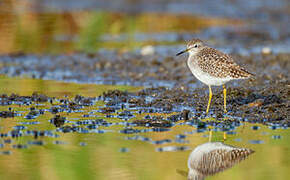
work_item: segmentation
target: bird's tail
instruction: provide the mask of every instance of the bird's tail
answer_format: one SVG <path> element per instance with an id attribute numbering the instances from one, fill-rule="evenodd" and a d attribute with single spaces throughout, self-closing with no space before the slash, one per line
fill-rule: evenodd
<path id="1" fill-rule="evenodd" d="M 255 77 L 255 74 L 251 73 L 245 69 L 241 67 L 238 71 L 237 69 L 237 73 L 239 77 L 239 79 L 246 79 Z"/>

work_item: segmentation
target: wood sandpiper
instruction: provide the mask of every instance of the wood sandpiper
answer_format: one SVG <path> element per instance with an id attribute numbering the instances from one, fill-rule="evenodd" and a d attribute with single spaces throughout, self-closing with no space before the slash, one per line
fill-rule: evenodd
<path id="1" fill-rule="evenodd" d="M 189 52 L 189 57 L 187 61 L 187 64 L 193 75 L 199 80 L 205 84 L 207 84 L 209 88 L 209 99 L 206 112 L 208 114 L 212 97 L 212 93 L 211 86 L 223 86 L 224 102 L 224 112 L 227 113 L 226 106 L 226 88 L 225 83 L 226 83 L 232 80 L 241 79 L 246 79 L 252 77 L 253 75 L 245 69 L 234 62 L 233 58 L 227 54 L 221 52 L 215 49 L 211 48 L 204 44 L 204 42 L 199 39 L 192 39 L 187 45 L 186 49 L 176 54 L 176 56 L 180 55 L 186 52 Z"/>

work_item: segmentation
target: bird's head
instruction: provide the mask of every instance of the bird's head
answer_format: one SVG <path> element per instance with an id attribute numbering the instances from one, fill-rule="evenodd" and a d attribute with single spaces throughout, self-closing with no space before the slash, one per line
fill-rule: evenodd
<path id="1" fill-rule="evenodd" d="M 186 52 L 189 52 L 191 54 L 195 54 L 201 50 L 205 46 L 203 42 L 199 39 L 192 39 L 192 40 L 188 42 L 187 47 L 186 49 L 176 54 L 176 56 L 180 55 Z"/>

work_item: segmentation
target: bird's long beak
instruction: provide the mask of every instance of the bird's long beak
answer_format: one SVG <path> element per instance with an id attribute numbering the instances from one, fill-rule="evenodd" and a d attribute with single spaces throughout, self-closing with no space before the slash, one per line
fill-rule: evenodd
<path id="1" fill-rule="evenodd" d="M 191 49 L 186 49 L 176 54 L 176 56 L 178 56 L 190 50 Z"/>

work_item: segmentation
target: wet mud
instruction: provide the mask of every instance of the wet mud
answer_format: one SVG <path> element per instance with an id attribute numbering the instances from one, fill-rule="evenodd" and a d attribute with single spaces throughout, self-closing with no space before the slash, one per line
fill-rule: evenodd
<path id="1" fill-rule="evenodd" d="M 9 136 L 14 137 L 22 136 L 25 125 L 30 123 L 35 124 L 39 123 L 38 118 L 43 115 L 52 117 L 48 122 L 55 127 L 58 132 L 90 132 L 98 129 L 98 133 L 105 133 L 99 127 L 107 127 L 117 125 L 124 125 L 124 129 L 119 132 L 128 134 L 144 132 L 145 130 L 135 129 L 137 126 L 151 128 L 147 131 L 155 131 L 159 132 L 168 130 L 172 127 L 182 123 L 194 126 L 201 130 L 206 130 L 210 125 L 223 131 L 227 131 L 237 126 L 239 126 L 244 122 L 268 124 L 271 128 L 286 128 L 290 126 L 289 115 L 289 90 L 287 81 L 254 90 L 243 87 L 236 87 L 228 88 L 227 105 L 228 112 L 223 114 L 223 99 L 221 89 L 216 91 L 214 96 L 209 114 L 205 114 L 208 97 L 205 89 L 196 89 L 180 87 L 168 88 L 170 87 L 145 88 L 137 92 L 129 92 L 117 90 L 112 90 L 105 92 L 100 97 L 85 97 L 77 94 L 74 98 L 65 97 L 61 98 L 49 97 L 45 95 L 34 93 L 30 96 L 20 96 L 16 94 L 7 95 L 3 93 L 0 97 L 0 104 L 8 109 L 0 112 L 1 118 L 24 117 L 23 125 L 19 126 L 15 126 L 13 130 L 5 134 L 1 133 L 1 137 Z M 26 134 L 30 134 L 36 138 L 40 136 L 51 135 L 51 133 L 44 131 L 33 131 L 27 130 Z M 70 120 L 73 113 L 81 113 L 82 118 L 78 120 Z M 103 105 L 95 106 L 101 102 Z"/>
<path id="2" fill-rule="evenodd" d="M 195 127 L 197 133 L 205 132 L 211 129 L 218 131 L 223 131 L 229 134 L 235 134 L 234 130 L 245 122 L 266 124 L 271 129 L 284 129 L 288 128 L 290 124 L 289 117 L 289 106 L 287 82 L 281 82 L 277 84 L 280 88 L 277 93 L 277 86 L 271 85 L 255 91 L 244 87 L 234 87 L 228 89 L 228 113 L 223 113 L 223 96 L 214 96 L 213 102 L 209 114 L 205 115 L 207 100 L 207 96 L 200 93 L 205 89 L 195 89 L 180 87 L 171 88 L 167 87 L 145 88 L 137 92 L 131 92 L 116 90 L 107 91 L 97 97 L 86 97 L 79 95 L 70 98 L 65 96 L 60 98 L 53 97 L 49 97 L 45 95 L 34 93 L 30 96 L 22 96 L 15 94 L 8 95 L 3 93 L 0 97 L 0 104 L 8 109 L 4 111 L 0 111 L 1 120 L 18 122 L 11 130 L 3 130 L 0 135 L 4 144 L 0 144 L 3 147 L 13 142 L 13 149 L 23 149 L 33 146 L 39 146 L 47 144 L 41 137 L 51 137 L 56 138 L 62 136 L 62 133 L 79 133 L 83 134 L 92 133 L 100 134 L 115 131 L 113 127 L 119 127 L 118 133 L 131 135 L 125 140 L 134 140 L 147 142 L 151 144 L 161 145 L 175 142 L 183 144 L 183 146 L 172 146 L 158 147 L 155 151 L 177 151 L 190 150 L 187 146 L 186 134 L 178 134 L 174 139 L 166 139 L 154 140 L 150 138 L 141 136 L 140 134 L 150 132 L 164 132 L 169 131 L 176 126 L 190 126 Z M 13 140 L 22 137 L 30 137 L 27 143 L 15 144 Z M 45 125 L 45 129 L 31 128 L 31 125 L 39 125 L 41 124 Z M 255 144 L 259 144 L 264 142 L 259 140 L 252 140 L 248 143 Z M 260 127 L 253 123 L 252 130 L 257 131 Z M 67 143 L 56 140 L 54 144 L 63 144 Z M 126 152 L 130 150 L 121 148 L 120 152 Z M 281 135 L 275 135 L 274 139 L 280 139 Z M 222 94 L 221 89 L 215 93 Z M 86 144 L 80 142 L 80 146 L 85 146 Z M 3 151 L 2 154 L 12 153 Z"/>
<path id="3" fill-rule="evenodd" d="M 135 112 L 140 114 L 149 113 L 176 113 L 168 117 L 156 116 L 145 116 L 131 122 L 138 126 L 173 127 L 172 123 L 181 120 L 193 121 L 194 120 L 209 119 L 207 124 L 229 124 L 235 122 L 243 121 L 273 125 L 289 126 L 289 84 L 290 54 L 254 54 L 246 56 L 233 53 L 233 57 L 255 74 L 255 78 L 228 83 L 227 106 L 228 113 L 223 114 L 223 99 L 221 88 L 213 88 L 214 94 L 209 115 L 205 114 L 208 97 L 208 88 L 196 80 L 186 66 L 185 57 L 168 56 L 164 57 L 155 55 L 143 56 L 139 54 L 129 53 L 107 52 L 107 54 L 79 54 L 68 56 L 42 56 L 26 55 L 2 56 L 0 60 L 2 67 L 0 71 L 11 76 L 25 76 L 30 75 L 34 78 L 64 80 L 72 80 L 83 83 L 90 82 L 105 84 L 144 85 L 144 89 L 134 93 L 130 93 L 117 90 L 105 92 L 99 97 L 85 97 L 79 94 L 70 100 L 66 98 L 58 99 L 35 93 L 30 96 L 19 96 L 15 94 L 8 95 L 2 94 L 0 104 L 7 107 L 12 104 L 29 105 L 33 102 L 41 103 L 46 102 L 51 105 L 48 111 L 56 116 L 51 121 L 57 128 L 65 124 L 65 118 L 56 114 L 63 112 L 72 112 L 80 110 L 84 107 L 90 107 L 97 101 L 104 101 L 106 106 L 98 107 L 97 111 L 109 117 L 115 117 L 126 120 L 136 117 Z M 45 112 L 32 106 L 23 118 L 34 119 Z M 0 112 L 0 116 L 4 118 L 16 116 L 12 109 Z M 62 105 L 54 105 L 55 101 Z"/>

